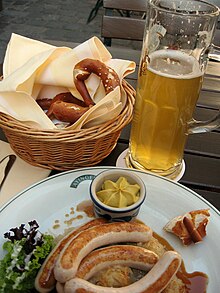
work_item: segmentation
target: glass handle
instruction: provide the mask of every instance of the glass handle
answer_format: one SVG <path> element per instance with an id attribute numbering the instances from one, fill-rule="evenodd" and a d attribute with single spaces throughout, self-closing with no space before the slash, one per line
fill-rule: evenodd
<path id="1" fill-rule="evenodd" d="M 208 55 L 209 59 L 220 62 L 220 47 L 213 44 L 212 43 L 209 54 Z"/>
<path id="2" fill-rule="evenodd" d="M 192 119 L 188 124 L 188 128 L 187 132 L 188 134 L 197 133 L 202 133 L 209 132 L 216 129 L 220 127 L 220 109 L 218 113 L 214 118 L 206 121 L 198 121 L 194 119 Z M 208 55 L 209 59 L 220 62 L 220 47 L 217 46 L 213 44 L 210 47 L 210 51 Z"/>
<path id="3" fill-rule="evenodd" d="M 188 124 L 188 134 L 198 133 L 202 133 L 209 132 L 218 128 L 219 128 L 220 124 L 220 110 L 217 115 L 213 118 L 209 120 L 205 121 L 198 121 L 194 119 L 191 120 Z"/>

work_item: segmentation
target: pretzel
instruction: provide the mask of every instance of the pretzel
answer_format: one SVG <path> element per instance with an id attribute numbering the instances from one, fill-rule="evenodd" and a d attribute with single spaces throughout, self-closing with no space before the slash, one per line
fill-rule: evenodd
<path id="1" fill-rule="evenodd" d="M 74 83 L 77 89 L 81 95 L 86 105 L 86 106 L 93 105 L 94 105 L 94 102 L 91 97 L 87 89 L 85 84 L 85 80 L 87 80 L 91 74 L 92 73 L 93 73 L 98 76 L 101 80 L 105 89 L 106 94 L 110 93 L 112 91 L 118 86 L 120 85 L 120 81 L 118 76 L 116 72 L 111 68 L 107 66 L 102 62 L 100 60 L 96 60 L 88 58 L 86 58 L 77 63 L 74 68 L 75 75 L 74 76 Z"/>
<path id="2" fill-rule="evenodd" d="M 48 110 L 46 114 L 50 118 L 54 117 L 60 121 L 73 123 L 77 121 L 77 120 L 90 108 L 86 106 L 84 102 L 74 97 L 70 92 L 65 92 L 67 93 L 61 93 L 57 95 L 52 99 L 41 99 L 37 100 L 38 104 L 45 110 Z"/>
<path id="3" fill-rule="evenodd" d="M 208 209 L 200 209 L 202 210 L 197 210 L 191 211 L 183 215 L 177 216 L 173 218 L 164 226 L 164 230 L 168 232 L 172 233 L 179 237 L 183 244 L 184 245 L 189 245 L 192 243 L 196 243 L 201 242 L 206 235 L 206 228 L 209 222 L 209 220 L 210 214 Z"/>
<path id="4" fill-rule="evenodd" d="M 53 99 L 49 98 L 44 98 L 42 99 L 37 99 L 36 101 L 40 107 L 44 110 L 48 110 L 49 109 Z"/>
<path id="5" fill-rule="evenodd" d="M 110 93 L 115 88 L 120 85 L 120 81 L 118 76 L 116 72 L 111 68 L 107 66 L 99 60 L 97 60 L 86 58 L 77 63 L 74 68 L 74 81 L 76 88 L 84 100 L 82 101 L 76 98 L 69 92 L 57 94 L 53 99 L 38 99 L 37 102 L 43 110 L 47 110 L 47 116 L 50 118 L 54 117 L 59 120 L 65 122 L 73 123 L 77 121 L 89 108 L 95 104 L 90 95 L 87 89 L 85 84 L 85 80 L 87 80 L 91 73 L 93 73 L 98 76 L 101 80 L 105 89 L 106 94 Z"/>

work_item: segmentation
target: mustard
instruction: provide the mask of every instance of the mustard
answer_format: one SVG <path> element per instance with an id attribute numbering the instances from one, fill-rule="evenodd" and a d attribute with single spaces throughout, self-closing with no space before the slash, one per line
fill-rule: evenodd
<path id="1" fill-rule="evenodd" d="M 108 180 L 104 181 L 101 190 L 96 193 L 100 201 L 109 206 L 114 207 L 121 208 L 129 206 L 133 204 L 139 199 L 140 193 L 140 186 L 137 184 L 130 184 L 125 177 L 121 177 L 115 182 Z"/>

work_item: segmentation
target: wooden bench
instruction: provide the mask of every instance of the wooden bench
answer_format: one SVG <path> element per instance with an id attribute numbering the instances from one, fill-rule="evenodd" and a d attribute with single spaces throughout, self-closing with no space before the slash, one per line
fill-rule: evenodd
<path id="1" fill-rule="evenodd" d="M 112 39 L 122 39 L 131 40 L 142 41 L 143 37 L 144 30 L 145 24 L 145 20 L 144 18 L 147 7 L 147 0 L 103 0 L 103 6 L 105 10 L 105 14 L 103 15 L 102 24 L 101 35 L 104 39 L 104 44 L 110 47 L 112 43 Z"/>
<path id="2" fill-rule="evenodd" d="M 144 29 L 145 25 L 145 21 L 144 17 L 147 10 L 147 0 L 103 0 L 103 6 L 105 10 L 102 20 L 101 36 L 104 40 L 104 44 L 107 46 L 111 46 L 112 43 L 112 39 L 130 40 L 141 41 L 143 40 Z M 214 43 L 220 47 L 220 22 L 219 20 L 215 34 Z"/>

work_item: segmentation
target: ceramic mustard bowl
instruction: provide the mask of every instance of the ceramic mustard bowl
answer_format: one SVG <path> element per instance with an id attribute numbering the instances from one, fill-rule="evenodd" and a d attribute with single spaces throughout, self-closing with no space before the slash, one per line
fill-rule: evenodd
<path id="1" fill-rule="evenodd" d="M 123 169 L 113 169 L 111 170 L 103 171 L 96 176 L 91 183 L 90 188 L 90 196 L 92 201 L 94 205 L 94 209 L 96 216 L 100 217 L 104 217 L 109 220 L 116 221 L 129 221 L 137 216 L 140 208 L 146 197 L 146 188 L 141 178 L 137 175 L 131 170 Z"/>

